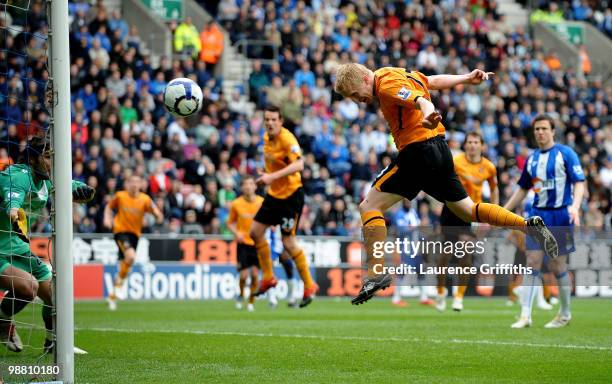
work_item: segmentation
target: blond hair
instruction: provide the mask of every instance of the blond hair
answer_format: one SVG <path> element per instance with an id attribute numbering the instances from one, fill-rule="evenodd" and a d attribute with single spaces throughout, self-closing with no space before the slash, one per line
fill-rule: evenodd
<path id="1" fill-rule="evenodd" d="M 346 64 L 337 65 L 336 72 L 336 77 L 334 91 L 344 96 L 350 95 L 354 90 L 357 87 L 363 82 L 363 76 L 368 74 L 370 72 L 368 68 L 358 63 L 350 63 Z"/>

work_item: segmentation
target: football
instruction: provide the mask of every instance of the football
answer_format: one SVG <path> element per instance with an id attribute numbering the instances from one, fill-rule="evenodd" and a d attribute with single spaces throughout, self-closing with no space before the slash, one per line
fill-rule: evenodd
<path id="1" fill-rule="evenodd" d="M 167 110 L 174 115 L 180 117 L 186 117 L 191 115 L 200 110 L 203 95 L 200 87 L 193 81 L 187 78 L 176 78 L 169 82 L 164 91 L 164 103 Z"/>

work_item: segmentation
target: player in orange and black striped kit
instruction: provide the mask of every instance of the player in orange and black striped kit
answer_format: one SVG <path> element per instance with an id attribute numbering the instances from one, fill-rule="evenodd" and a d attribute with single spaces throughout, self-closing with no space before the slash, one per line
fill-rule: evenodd
<path id="1" fill-rule="evenodd" d="M 378 100 L 382 112 L 389 125 L 399 154 L 397 159 L 380 174 L 364 201 L 360 205 L 368 269 L 368 274 L 358 295 L 352 300 L 352 304 L 360 304 L 370 299 L 378 290 L 387 288 L 393 279 L 384 270 L 384 258 L 374 258 L 374 247 L 386 241 L 387 233 L 383 213 L 403 198 L 411 200 L 422 190 L 443 203 L 456 215 L 466 222 L 485 222 L 496 226 L 517 227 L 524 231 L 529 227 L 534 236 L 538 237 L 551 258 L 558 256 L 558 245 L 540 217 L 533 217 L 527 220 L 497 205 L 485 203 L 474 203 L 467 195 L 454 169 L 452 156 L 445 139 L 445 129 L 441 122 L 441 117 L 431 101 L 430 90 L 446 89 L 461 84 L 479 84 L 494 74 L 477 69 L 466 75 L 440 75 L 426 76 L 419 72 L 398 68 L 387 67 L 372 71 L 361 64 L 350 63 L 339 65 L 336 71 L 335 91 L 357 102 L 370 103 Z"/>
<path id="2" fill-rule="evenodd" d="M 497 171 L 495 165 L 489 160 L 482 156 L 484 141 L 482 136 L 475 132 L 471 132 L 466 135 L 464 146 L 465 152 L 454 156 L 453 160 L 455 170 L 466 192 L 473 202 L 478 203 L 482 202 L 482 193 L 484 182 L 488 183 L 491 193 L 491 203 L 499 204 L 499 191 L 497 187 Z M 444 240 L 453 242 L 462 241 L 475 241 L 475 235 L 472 231 L 471 224 L 460 219 L 445 205 L 440 218 Z M 459 284 L 453 298 L 452 309 L 460 312 L 463 308 L 463 299 L 470 276 L 462 273 L 459 277 Z M 446 299 L 447 291 L 445 287 L 446 274 L 438 274 L 438 294 L 436 298 L 436 309 L 443 311 L 446 307 Z M 457 260 L 460 267 L 468 267 L 472 266 L 472 254 L 467 254 Z M 443 254 L 438 256 L 437 265 L 441 267 L 447 266 L 452 255 Z"/>
<path id="3" fill-rule="evenodd" d="M 121 260 L 118 274 L 115 280 L 114 289 L 110 292 L 108 300 L 110 310 L 116 310 L 116 291 L 120 289 L 131 268 L 132 264 L 134 263 L 138 241 L 141 234 L 143 221 L 145 213 L 152 213 L 156 218 L 158 223 L 163 221 L 163 213 L 158 209 L 149 196 L 139 191 L 142 184 L 142 179 L 136 175 L 131 175 L 127 180 L 125 184 L 126 190 L 117 192 L 105 207 L 104 214 L 104 225 L 108 228 L 112 228 L 115 240 L 119 248 L 119 259 Z M 113 221 L 113 210 L 116 214 Z"/>
<path id="4" fill-rule="evenodd" d="M 304 284 L 304 292 L 300 307 L 304 307 L 310 303 L 318 290 L 318 286 L 311 277 L 307 259 L 302 249 L 297 245 L 296 232 L 304 203 L 304 193 L 300 174 L 304 166 L 300 145 L 294 135 L 282 125 L 283 121 L 279 109 L 275 107 L 267 107 L 264 113 L 264 124 L 266 131 L 264 138 L 264 148 L 265 172 L 256 180 L 259 185 L 268 185 L 269 189 L 251 227 L 251 236 L 254 240 L 263 277 L 257 295 L 262 294 L 278 284 L 273 272 L 270 248 L 265 238 L 265 231 L 269 226 L 280 225 L 283 245 L 285 249 L 293 259 Z"/>
<path id="5" fill-rule="evenodd" d="M 254 218 L 261 206 L 263 198 L 255 193 L 257 187 L 254 179 L 250 177 L 245 177 L 242 181 L 242 196 L 234 200 L 231 205 L 228 219 L 227 220 L 227 228 L 234 234 L 237 245 L 237 266 L 239 273 L 239 294 L 236 304 L 236 309 L 241 309 L 244 296 L 244 289 L 249 272 L 251 269 L 251 281 L 249 301 L 247 307 L 248 312 L 255 310 L 253 305 L 258 282 L 258 270 L 259 264 L 255 244 L 249 233 Z"/>

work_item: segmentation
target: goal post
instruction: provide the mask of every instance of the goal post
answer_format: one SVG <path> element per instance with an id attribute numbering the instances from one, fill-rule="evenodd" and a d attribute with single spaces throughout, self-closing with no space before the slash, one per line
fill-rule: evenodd
<path id="1" fill-rule="evenodd" d="M 71 248 L 73 234 L 72 221 L 72 192 L 71 188 L 72 168 L 72 156 L 70 126 L 71 122 L 70 99 L 70 66 L 68 0 L 50 0 L 50 53 L 49 57 L 52 98 L 52 113 L 53 167 L 54 196 L 53 201 L 53 256 L 55 270 L 56 340 L 56 361 L 61 368 L 58 379 L 65 383 L 74 383 L 74 316 L 73 281 L 73 260 Z"/>

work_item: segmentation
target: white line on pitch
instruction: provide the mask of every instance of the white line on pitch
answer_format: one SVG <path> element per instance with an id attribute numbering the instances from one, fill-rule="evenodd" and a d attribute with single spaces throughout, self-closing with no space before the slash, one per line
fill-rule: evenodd
<path id="1" fill-rule="evenodd" d="M 403 338 L 389 337 L 371 337 L 349 336 L 327 336 L 296 334 L 249 333 L 247 332 L 222 331 L 188 330 L 169 330 L 145 329 L 105 328 L 95 327 L 93 328 L 77 328 L 78 331 L 110 332 L 127 333 L 153 333 L 186 334 L 220 336 L 270 337 L 293 338 L 327 340 L 341 340 L 364 341 L 383 342 L 387 341 L 392 342 L 427 342 L 439 344 L 447 343 L 462 344 L 527 347 L 540 348 L 575 349 L 606 351 L 612 351 L 612 347 L 588 345 L 558 344 L 529 343 L 509 341 L 483 340 L 455 339 L 457 338 L 447 339 Z"/>

